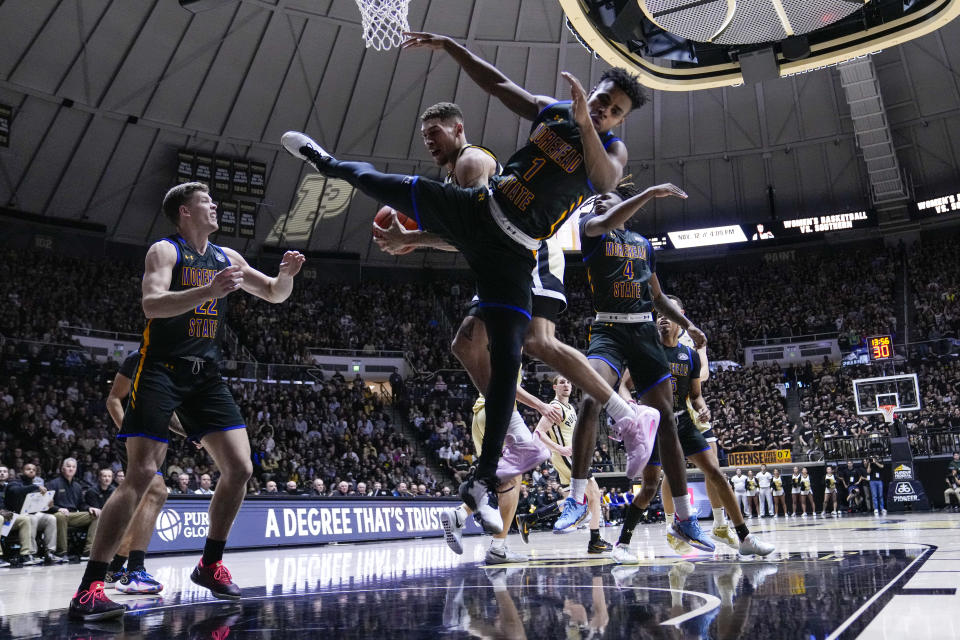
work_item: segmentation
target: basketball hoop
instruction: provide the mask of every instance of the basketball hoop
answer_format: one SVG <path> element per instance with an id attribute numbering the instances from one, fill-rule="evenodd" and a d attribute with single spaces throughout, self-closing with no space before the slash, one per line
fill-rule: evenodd
<path id="1" fill-rule="evenodd" d="M 363 36 L 367 48 L 372 47 L 379 51 L 397 47 L 404 41 L 403 32 L 410 31 L 408 20 L 408 12 L 409 0 L 356 0 L 362 18 Z"/>
<path id="2" fill-rule="evenodd" d="M 893 423 L 895 416 L 896 405 L 879 405 L 879 409 L 883 416 L 885 422 L 889 424 Z"/>

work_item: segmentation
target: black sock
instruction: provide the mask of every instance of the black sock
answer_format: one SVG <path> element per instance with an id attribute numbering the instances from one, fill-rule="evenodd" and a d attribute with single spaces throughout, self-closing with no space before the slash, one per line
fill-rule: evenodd
<path id="1" fill-rule="evenodd" d="M 226 541 L 214 540 L 208 537 L 206 541 L 201 562 L 204 567 L 209 566 L 221 560 L 225 549 Z"/>
<path id="2" fill-rule="evenodd" d="M 633 531 L 639 522 L 644 510 L 631 503 L 627 508 L 622 529 L 618 540 L 618 544 L 622 544 L 629 545 L 632 538 Z"/>
<path id="3" fill-rule="evenodd" d="M 594 543 L 599 541 L 600 539 L 600 534 L 599 529 L 591 529 L 590 532 L 590 543 Z"/>
<path id="4" fill-rule="evenodd" d="M 93 582 L 102 582 L 106 574 L 108 563 L 90 560 L 87 564 L 84 574 L 79 587 L 78 591 L 83 591 L 88 590 Z"/>
<path id="5" fill-rule="evenodd" d="M 131 550 L 129 558 L 128 571 L 145 570 L 145 550 Z"/>
<path id="6" fill-rule="evenodd" d="M 123 567 L 128 557 L 116 554 L 108 567 L 108 571 L 113 572 L 120 571 Z"/>
<path id="7" fill-rule="evenodd" d="M 748 528 L 744 522 L 739 525 L 735 525 L 735 529 L 741 543 L 750 533 Z"/>

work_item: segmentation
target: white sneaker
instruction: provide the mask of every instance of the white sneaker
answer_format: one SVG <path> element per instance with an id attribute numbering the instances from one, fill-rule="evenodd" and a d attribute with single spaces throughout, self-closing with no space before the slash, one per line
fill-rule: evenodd
<path id="1" fill-rule="evenodd" d="M 505 546 L 500 549 L 489 547 L 486 553 L 485 559 L 485 563 L 493 565 L 498 564 L 521 562 L 527 562 L 528 556 L 512 552 Z"/>
<path id="2" fill-rule="evenodd" d="M 888 512 L 887 511 L 885 508 L 881 510 L 883 516 L 886 516 Z"/>
<path id="3" fill-rule="evenodd" d="M 462 535 L 465 522 L 461 517 L 459 508 L 452 508 L 442 511 L 439 517 L 443 528 L 445 541 L 453 552 L 459 555 L 463 554 L 462 539 Z"/>
<path id="4" fill-rule="evenodd" d="M 639 560 L 638 556 L 630 550 L 629 545 L 617 543 L 614 548 L 611 557 L 616 564 L 638 564 Z"/>
<path id="5" fill-rule="evenodd" d="M 767 556 L 775 550 L 775 546 L 771 544 L 764 542 L 751 533 L 744 540 L 739 543 L 739 553 L 742 555 L 750 555 Z"/>
<path id="6" fill-rule="evenodd" d="M 879 511 L 876 509 L 874 509 L 873 512 L 875 516 L 877 516 L 879 515 Z"/>
<path id="7" fill-rule="evenodd" d="M 461 484 L 459 488 L 459 496 L 475 515 L 479 517 L 481 525 L 487 533 L 498 534 L 503 531 L 503 523 L 498 509 L 490 505 L 489 495 L 493 488 L 488 486 L 485 481 L 474 477 Z"/>
<path id="8" fill-rule="evenodd" d="M 288 131 L 282 135 L 281 142 L 285 149 L 292 155 L 313 165 L 317 168 L 317 161 L 333 158 L 332 156 L 313 140 L 304 133 L 293 131 Z"/>
<path id="9" fill-rule="evenodd" d="M 833 511 L 833 516 L 835 517 L 839 517 L 840 515 L 841 514 L 837 511 Z"/>

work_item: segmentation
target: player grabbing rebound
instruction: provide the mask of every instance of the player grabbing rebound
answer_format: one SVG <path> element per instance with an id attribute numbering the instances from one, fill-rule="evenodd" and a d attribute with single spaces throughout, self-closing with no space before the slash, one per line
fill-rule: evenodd
<path id="1" fill-rule="evenodd" d="M 704 474 L 707 485 L 721 502 L 713 506 L 726 508 L 737 537 L 729 536 L 727 528 L 714 528 L 713 537 L 735 548 L 743 555 L 769 555 L 775 547 L 763 542 L 750 532 L 739 509 L 736 497 L 703 435 L 694 423 L 687 404 L 696 412 L 701 422 L 710 422 L 710 412 L 703 397 L 700 380 L 701 364 L 697 352 L 685 345 L 679 345 L 680 325 L 661 315 L 656 324 L 671 374 L 671 386 L 673 390 L 673 406 L 678 419 L 678 432 L 684 456 L 696 465 Z M 622 531 L 613 555 L 614 560 L 621 563 L 638 561 L 629 549 L 632 534 L 644 511 L 655 496 L 660 475 L 658 449 L 655 448 L 650 461 L 643 473 L 642 490 L 627 508 Z M 669 543 L 676 549 L 683 538 L 676 531 L 676 522 L 668 522 L 667 535 Z M 663 485 L 663 496 L 676 495 L 665 478 Z M 679 299 L 673 296 L 668 296 L 682 313 L 683 306 Z M 628 385 L 631 372 L 626 375 Z"/>
<path id="2" fill-rule="evenodd" d="M 502 174 L 494 178 L 488 187 L 469 189 L 416 176 L 383 174 L 367 163 L 338 161 L 302 132 L 288 132 L 281 138 L 285 149 L 326 175 L 343 179 L 368 195 L 396 209 L 411 213 L 421 229 L 438 233 L 461 252 L 477 278 L 480 308 L 489 338 L 490 380 L 486 388 L 487 430 L 475 470 L 460 487 L 460 494 L 490 532 L 501 532 L 503 525 L 497 510 L 489 504 L 489 494 L 497 485 L 496 469 L 515 401 L 514 377 L 521 364 L 521 351 L 531 313 L 531 275 L 540 241 L 551 236 L 589 194 L 615 188 L 627 159 L 626 146 L 611 136 L 610 129 L 619 125 L 630 111 L 644 103 L 641 85 L 622 69 L 605 72 L 600 84 L 588 95 L 574 76 L 562 74 L 570 86 L 572 102 L 559 102 L 548 96 L 535 96 L 509 80 L 503 73 L 449 38 L 426 33 L 410 33 L 403 48 L 426 47 L 446 51 L 478 85 L 518 115 L 534 122 L 527 143 L 509 159 Z M 631 408 L 611 390 L 604 402 L 609 402 L 608 411 L 629 436 L 640 440 L 640 412 Z"/>
<path id="3" fill-rule="evenodd" d="M 177 411 L 187 436 L 200 440 L 222 474 L 209 506 L 209 530 L 202 557 L 190 579 L 220 599 L 238 600 L 242 593 L 221 561 L 227 537 L 246 492 L 246 483 L 252 473 L 251 450 L 242 416 L 218 369 L 228 294 L 241 289 L 275 304 L 286 300 L 305 258 L 295 250 L 284 253 L 277 277 L 271 278 L 249 266 L 238 252 L 211 244 L 208 237 L 218 229 L 216 207 L 205 184 L 194 182 L 177 185 L 166 193 L 162 208 L 178 232 L 153 244 L 147 253 L 142 288 L 142 306 L 147 319 L 140 348 L 141 360 L 133 377 L 130 399 L 118 437 L 126 440 L 128 463 L 125 479 L 104 506 L 90 559 L 69 608 L 69 617 L 92 620 L 122 616 L 125 606 L 108 600 L 103 591 L 106 570 L 140 502 L 149 489 L 166 455 L 171 416 Z"/>
<path id="4" fill-rule="evenodd" d="M 549 403 L 559 409 L 563 415 L 562 420 L 554 421 L 547 417 L 541 418 L 535 430 L 537 434 L 552 451 L 552 463 L 557 472 L 562 491 L 568 491 L 571 478 L 573 433 L 577 422 L 577 413 L 569 401 L 572 391 L 571 383 L 561 374 L 554 379 L 555 398 Z M 602 521 L 601 494 L 600 489 L 595 479 L 590 477 L 585 493 L 590 517 L 589 527 L 590 533 L 587 552 L 591 554 L 599 554 L 612 550 L 613 546 L 600 537 L 599 527 Z M 535 522 L 534 514 L 518 517 L 517 524 L 525 541 L 531 525 Z M 554 526 L 554 533 L 560 533 L 574 529 L 580 521 L 570 521 L 561 526 L 559 518 Z M 568 496 L 565 501 L 573 501 Z"/>
<path id="5" fill-rule="evenodd" d="M 469 188 L 485 187 L 494 176 L 500 173 L 501 167 L 494 154 L 484 147 L 467 142 L 462 111 L 455 103 L 442 102 L 427 108 L 421 116 L 421 134 L 426 148 L 437 164 L 447 172 L 443 183 Z M 453 352 L 464 366 L 481 396 L 490 381 L 489 352 L 485 325 L 479 316 L 479 302 L 475 297 L 453 341 Z M 505 440 L 503 455 L 508 458 L 506 465 L 498 463 L 498 478 L 508 466 L 521 474 L 535 467 L 549 456 L 549 452 L 530 436 L 530 431 L 518 413 L 514 410 Z M 401 254 L 418 247 L 431 247 L 446 251 L 457 251 L 441 236 L 430 232 L 405 230 L 394 213 L 388 227 L 381 227 L 373 223 L 374 240 L 386 253 Z M 549 406 L 517 386 L 517 400 L 541 413 L 550 412 Z M 537 303 L 535 298 L 533 312 L 537 313 Z M 511 433 L 515 428 L 520 430 L 511 438 Z M 482 448 L 478 439 L 477 452 Z"/>
<path id="6" fill-rule="evenodd" d="M 626 230 L 625 224 L 648 202 L 659 197 L 687 197 L 682 190 L 671 184 L 663 184 L 638 193 L 632 187 L 622 186 L 596 199 L 593 211 L 580 217 L 580 235 L 596 316 L 591 332 L 587 356 L 593 369 L 614 386 L 628 367 L 631 371 L 640 404 L 653 409 L 653 420 L 645 425 L 648 429 L 643 438 L 653 444 L 659 422 L 661 459 L 673 493 L 677 535 L 697 548 L 710 551 L 715 548 L 700 528 L 695 514 L 691 513 L 687 496 L 686 473 L 674 415 L 670 372 L 653 318 L 654 309 L 686 330 L 699 348 L 706 343 L 706 338 L 661 291 L 652 244 L 640 234 Z M 574 436 L 572 494 L 574 502 L 560 517 L 562 527 L 567 520 L 577 520 L 584 506 L 584 494 L 595 448 L 601 403 L 587 391 L 584 397 Z M 654 448 L 648 445 L 639 456 L 627 446 L 627 478 L 638 477 Z M 615 427 L 615 433 L 622 437 L 624 433 Z"/>

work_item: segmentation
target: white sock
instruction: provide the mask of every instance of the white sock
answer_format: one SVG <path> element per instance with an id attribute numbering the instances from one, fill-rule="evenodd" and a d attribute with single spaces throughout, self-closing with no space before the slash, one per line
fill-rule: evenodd
<path id="1" fill-rule="evenodd" d="M 507 431 L 508 435 L 512 435 L 514 439 L 517 443 L 526 443 L 533 440 L 532 433 L 523 420 L 521 415 L 516 411 L 514 411 L 509 422 Z"/>
<path id="2" fill-rule="evenodd" d="M 464 506 L 462 504 L 455 509 L 457 513 L 458 518 L 457 518 L 459 522 L 465 523 L 469 515 Z"/>
<path id="3" fill-rule="evenodd" d="M 505 548 L 506 544 L 506 538 L 492 538 L 490 547 L 493 549 L 501 549 Z"/>
<path id="4" fill-rule="evenodd" d="M 690 518 L 690 511 L 689 496 L 685 494 L 683 495 L 674 497 L 673 500 L 674 507 L 677 519 L 682 521 Z"/>
<path id="5" fill-rule="evenodd" d="M 631 416 L 633 412 L 629 404 L 616 392 L 612 392 L 611 396 L 604 405 L 607 414 L 615 421 Z"/>
<path id="6" fill-rule="evenodd" d="M 571 482 L 570 496 L 578 503 L 582 505 L 585 501 L 585 489 L 589 479 L 581 479 L 573 478 Z"/>
<path id="7" fill-rule="evenodd" d="M 726 525 L 726 521 L 725 514 L 723 508 L 715 508 L 712 510 L 714 521 L 714 526 L 722 526 Z"/>

